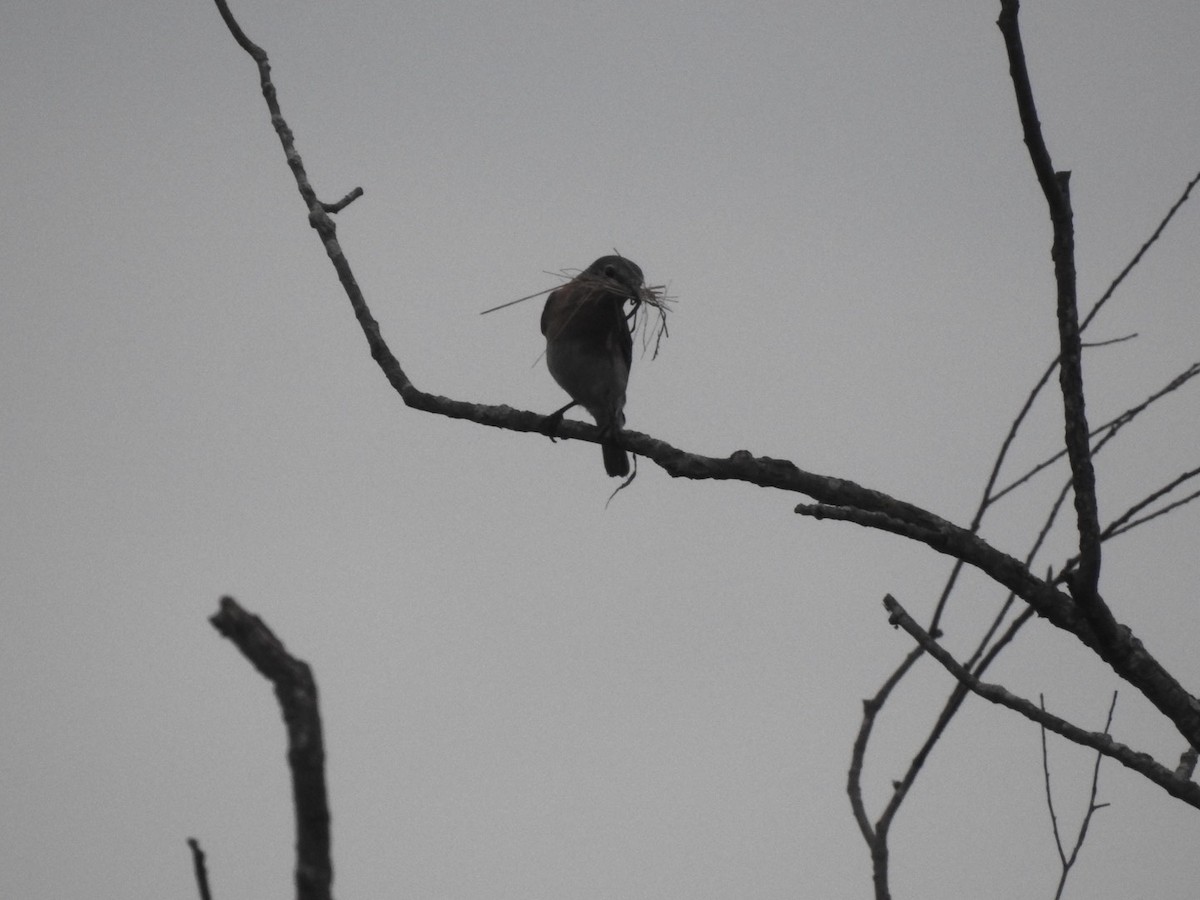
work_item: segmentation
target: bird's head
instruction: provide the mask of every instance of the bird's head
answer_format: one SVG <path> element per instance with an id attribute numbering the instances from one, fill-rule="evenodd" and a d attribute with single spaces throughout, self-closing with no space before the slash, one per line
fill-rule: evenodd
<path id="1" fill-rule="evenodd" d="M 601 278 L 619 285 L 630 299 L 642 299 L 645 289 L 643 272 L 637 264 L 623 257 L 615 255 L 609 255 L 597 259 L 582 273 L 582 277 Z"/>

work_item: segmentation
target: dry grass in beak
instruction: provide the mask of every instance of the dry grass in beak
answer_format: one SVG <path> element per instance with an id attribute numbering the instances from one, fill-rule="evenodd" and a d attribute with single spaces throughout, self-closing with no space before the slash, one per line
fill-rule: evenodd
<path id="1" fill-rule="evenodd" d="M 632 305 L 627 317 L 631 334 L 636 337 L 640 330 L 643 354 L 653 345 L 652 360 L 657 357 L 663 339 L 668 338 L 667 316 L 676 298 L 666 295 L 666 285 L 643 286 L 632 295 L 626 285 L 605 276 L 579 273 L 572 275 L 564 272 L 551 273 L 562 279 L 564 283 L 575 280 L 595 283 L 597 292 L 624 294 Z M 480 314 L 487 314 L 549 293 L 562 285 L 557 285 L 485 310 Z"/>
<path id="2" fill-rule="evenodd" d="M 666 285 L 643 286 L 636 297 L 632 298 L 633 307 L 630 313 L 631 320 L 631 331 L 635 336 L 640 328 L 643 353 L 653 344 L 652 360 L 657 357 L 662 340 L 669 337 L 667 322 L 667 316 L 676 298 L 666 295 Z"/>
<path id="3" fill-rule="evenodd" d="M 576 277 L 578 281 L 595 282 L 597 292 L 624 294 L 632 305 L 627 315 L 631 334 L 636 338 L 640 330 L 643 353 L 653 344 L 652 360 L 657 357 L 662 340 L 668 336 L 667 317 L 676 298 L 666 295 L 666 285 L 641 286 L 636 293 L 631 293 L 627 285 L 606 276 L 582 274 Z"/>

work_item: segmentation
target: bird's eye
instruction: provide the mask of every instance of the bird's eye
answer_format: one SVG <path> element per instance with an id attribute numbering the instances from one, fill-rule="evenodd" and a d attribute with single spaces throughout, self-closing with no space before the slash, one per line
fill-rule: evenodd
<path id="1" fill-rule="evenodd" d="M 611 266 L 606 266 L 604 272 L 605 276 L 609 278 L 616 279 L 617 275 L 616 272 L 615 267 Z"/>

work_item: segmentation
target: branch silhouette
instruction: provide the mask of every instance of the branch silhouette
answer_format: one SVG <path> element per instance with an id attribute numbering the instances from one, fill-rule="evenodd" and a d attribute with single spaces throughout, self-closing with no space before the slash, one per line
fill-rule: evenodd
<path id="1" fill-rule="evenodd" d="M 1055 894 L 1055 900 L 1061 898 L 1069 874 L 1086 839 L 1087 831 L 1094 813 L 1100 809 L 1107 807 L 1107 803 L 1098 804 L 1096 800 L 1098 789 L 1100 764 L 1105 754 L 1098 752 L 1095 760 L 1088 805 L 1078 830 L 1075 843 L 1068 855 L 1061 836 L 1053 800 L 1046 733 L 1047 729 L 1043 724 L 1040 730 L 1044 781 L 1047 804 L 1052 826 L 1052 832 L 1060 862 L 1061 871 Z M 1109 735 L 1118 693 L 1114 691 L 1102 735 Z M 1045 713 L 1044 696 L 1039 694 L 1039 708 Z"/>
<path id="2" fill-rule="evenodd" d="M 200 900 L 212 900 L 208 879 L 205 854 L 196 838 L 189 838 L 187 842 L 192 855 L 194 872 L 197 884 Z"/>
<path id="3" fill-rule="evenodd" d="M 1043 618 L 1074 635 L 1098 654 L 1167 716 L 1193 745 L 1200 745 L 1200 706 L 1143 647 L 1126 627 L 1115 622 L 1097 594 L 1084 605 L 1058 587 L 1033 575 L 1022 562 L 996 549 L 972 532 L 917 506 L 845 479 L 808 472 L 787 460 L 755 455 L 741 449 L 722 459 L 690 453 L 645 434 L 630 431 L 621 433 L 624 447 L 652 461 L 673 477 L 737 481 L 806 495 L 818 503 L 797 507 L 797 512 L 819 518 L 834 518 L 908 537 L 977 568 L 1024 600 Z M 254 59 L 272 123 L 316 231 L 346 293 L 374 358 L 386 378 L 410 408 L 497 428 L 540 434 L 544 415 L 500 405 L 479 404 L 445 397 L 418 389 L 382 335 L 337 238 L 333 218 L 316 195 L 278 102 L 266 52 L 243 33 L 224 0 L 214 0 L 236 41 Z M 592 424 L 564 421 L 557 436 L 599 443 L 600 431 Z M 1075 465 L 1090 464 L 1090 460 L 1077 459 Z M 1083 539 L 1083 550 L 1091 545 L 1090 539 Z M 1005 1 L 1005 10 L 1016 5 Z M 1082 492 L 1077 480 L 1076 496 Z"/>
<path id="4" fill-rule="evenodd" d="M 1200 178 L 1194 178 L 1156 230 L 1081 322 L 1078 317 L 1069 175 L 1055 170 L 1038 120 L 1021 41 L 1016 0 L 1001 0 L 999 25 L 1005 41 L 1022 130 L 1052 220 L 1059 354 L 1036 384 L 1002 444 L 973 521 L 965 528 L 915 505 L 845 479 L 806 471 L 791 462 L 738 450 L 723 458 L 695 454 L 641 432 L 622 431 L 621 446 L 651 461 L 673 477 L 701 480 L 732 480 L 802 495 L 810 499 L 794 507 L 797 515 L 847 522 L 914 540 L 956 560 L 928 629 L 915 628 L 922 636 L 873 698 L 864 702 L 864 718 L 853 750 L 848 785 L 854 816 L 872 852 L 877 897 L 887 897 L 887 830 L 929 753 L 970 691 L 999 703 L 1000 694 L 977 678 L 1035 615 L 1076 636 L 1171 720 L 1193 749 L 1200 747 L 1200 703 L 1164 669 L 1127 627 L 1116 620 L 1099 592 L 1102 541 L 1186 503 L 1190 496 L 1136 519 L 1136 515 L 1187 479 L 1183 475 L 1102 530 L 1096 499 L 1092 436 L 1104 433 L 1097 445 L 1113 436 L 1126 421 L 1114 420 L 1091 432 L 1086 419 L 1081 363 L 1082 332 L 1156 240 Z M 874 721 L 896 687 L 923 654 L 945 653 L 935 640 L 943 612 L 965 564 L 977 568 L 1009 593 L 965 667 L 952 660 L 963 675 L 878 820 L 872 824 L 862 800 L 860 778 Z M 1025 562 L 997 549 L 978 535 L 983 517 L 992 504 L 1028 480 L 1037 470 L 996 492 L 999 476 L 1011 445 L 1030 408 L 1057 368 L 1063 405 L 1064 441 L 1074 495 L 1079 556 L 1058 575 L 1035 576 L 1030 566 L 1067 496 L 1063 490 Z M 375 362 L 408 408 L 494 428 L 542 434 L 543 413 L 450 398 L 418 388 L 383 336 L 339 242 L 333 216 L 363 194 L 357 187 L 332 204 L 318 198 L 279 106 L 266 52 L 249 40 L 230 13 L 226 0 L 213 0 L 238 44 L 254 59 L 271 119 L 313 226 L 339 278 Z M 1193 784 L 1106 737 L 1106 753 L 1193 805 Z M 586 422 L 566 420 L 556 436 L 599 443 L 600 430 Z M 1085 746 L 1095 746 L 1096 736 L 1063 721 L 1044 725 Z M 1027 605 L 1001 631 L 1018 598 Z"/>
<path id="5" fill-rule="evenodd" d="M 989 701 L 1013 710 L 1051 731 L 1112 758 L 1156 784 L 1171 795 L 1200 810 L 1200 786 L 1190 780 L 1178 778 L 1174 771 L 1158 763 L 1148 754 L 1138 752 L 1114 740 L 1105 733 L 1090 732 L 1040 709 L 1036 705 L 998 685 L 983 682 L 964 667 L 914 620 L 893 596 L 887 594 L 883 603 L 889 614 L 889 622 L 903 629 L 930 655 L 952 674 L 964 687 Z"/>
<path id="6" fill-rule="evenodd" d="M 273 684 L 288 734 L 288 760 L 291 771 L 296 825 L 296 876 L 297 900 L 331 900 L 332 868 L 330 849 L 330 820 L 325 779 L 325 756 L 316 685 L 308 665 L 290 654 L 262 619 L 247 612 L 230 597 L 224 597 L 210 622 L 221 635 L 231 640 L 260 673 Z"/>
<path id="7" fill-rule="evenodd" d="M 852 811 L 871 853 L 876 899 L 888 898 L 888 828 L 929 751 L 959 707 L 968 689 L 959 682 L 909 766 L 907 777 L 893 783 L 893 792 L 877 822 L 872 825 L 864 804 L 861 779 L 866 753 L 876 721 L 896 688 L 926 651 L 919 642 L 902 660 L 875 696 L 864 701 L 864 715 L 852 749 L 847 787 Z M 1069 454 L 1066 448 L 1002 488 L 997 489 L 1008 455 L 1037 400 L 1059 366 L 1061 354 L 1049 363 L 1026 397 L 1000 445 L 969 528 L 975 534 L 986 515 L 996 503 L 1030 481 L 1035 475 Z M 1014 605 L 1016 594 L 1009 592 L 964 668 L 977 677 L 1030 619 L 1035 608 L 1027 605 L 995 643 L 991 644 Z M 1149 237 L 1108 286 L 1078 326 L 1078 334 L 1085 330 L 1163 233 L 1200 179 L 1200 173 L 1190 180 Z M 1017 4 L 1003 4 L 1001 28 L 1008 31 L 1006 45 L 1019 52 L 1010 55 L 1010 68 L 1026 124 L 1038 125 L 1016 19 Z M 1134 519 L 1136 514 L 1192 476 L 1188 472 L 1152 494 L 1114 521 L 1100 535 L 1104 541 L 1171 511 L 1200 496 L 1198 491 Z M 1094 430 L 1090 437 L 1100 436 L 1090 450 L 1093 455 L 1150 405 L 1183 385 L 1196 373 L 1194 365 L 1145 401 Z M 938 599 L 926 633 L 939 638 L 942 617 L 961 576 L 965 560 L 956 558 Z M 1028 567 L 1041 549 L 1074 483 L 1072 476 L 1052 501 L 1049 512 L 1024 561 Z M 1051 174 L 1046 183 L 1052 193 L 1059 188 L 1038 126 L 1030 152 L 1040 176 Z M 1197 754 L 1192 738 L 1176 773 L 1183 780 L 1190 778 Z M 1078 556 L 1061 567 L 1061 572 L 1072 572 Z M 1065 576 L 1049 572 L 1046 580 L 1061 583 Z M 813 508 L 800 511 L 823 516 L 827 511 Z"/>

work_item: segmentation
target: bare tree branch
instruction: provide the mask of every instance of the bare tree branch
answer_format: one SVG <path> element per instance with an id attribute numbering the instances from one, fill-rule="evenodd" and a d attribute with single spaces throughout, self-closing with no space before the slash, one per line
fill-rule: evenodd
<path id="1" fill-rule="evenodd" d="M 852 522 L 917 540 L 957 560 L 928 629 L 934 634 L 963 564 L 970 564 L 1009 589 L 1010 595 L 975 652 L 975 678 L 1035 612 L 1083 641 L 1170 718 L 1192 746 L 1200 746 L 1200 705 L 1150 655 L 1128 629 L 1115 621 L 1097 591 L 1100 562 L 1100 536 L 1080 362 L 1083 330 L 1155 240 L 1190 192 L 1193 181 L 1150 238 L 1080 325 L 1076 306 L 1071 213 L 1066 173 L 1055 173 L 1038 124 L 1016 22 L 1017 0 L 1002 0 L 1001 20 L 1027 144 L 1050 208 L 1055 237 L 1052 253 L 1056 273 L 1061 354 L 1033 390 L 1003 444 L 974 521 L 966 530 L 918 507 L 842 479 L 806 472 L 789 462 L 738 451 L 723 459 L 689 453 L 636 431 L 622 433 L 624 448 L 654 461 L 675 478 L 734 480 L 804 494 L 817 502 L 796 507 L 797 514 Z M 1032 403 L 1057 366 L 1060 370 L 1067 451 L 1071 463 L 1081 557 L 1087 562 L 1070 582 L 1074 598 L 1057 589 L 1054 579 L 1037 579 L 1026 564 L 996 550 L 976 535 L 982 516 L 998 496 L 991 494 L 1008 450 Z M 214 0 L 236 40 L 258 63 L 264 97 L 310 218 L 348 296 L 374 359 L 409 408 L 515 431 L 541 432 L 545 417 L 537 413 L 446 398 L 417 389 L 385 341 L 336 239 L 336 229 L 330 217 L 362 193 L 357 188 L 336 204 L 318 201 L 277 103 L 266 54 L 246 38 L 229 13 L 225 0 Z M 871 824 L 861 797 L 861 769 L 875 717 L 893 689 L 925 650 L 920 643 L 905 659 L 874 698 L 864 702 L 864 718 L 854 750 L 847 784 L 855 817 L 873 853 L 877 897 L 887 897 L 887 836 L 889 825 L 928 754 L 968 692 L 966 684 L 957 685 L 938 720 L 877 823 Z M 570 439 L 599 441 L 598 429 L 582 422 L 564 422 L 558 435 Z M 1028 604 L 1002 637 L 984 653 L 1016 596 Z M 1053 512 L 1038 545 L 1055 517 Z"/>
<path id="2" fill-rule="evenodd" d="M 1183 505 L 1196 498 L 1199 492 L 1194 492 L 1163 507 L 1141 518 L 1133 518 L 1139 513 L 1155 501 L 1172 492 L 1175 488 L 1200 474 L 1200 466 L 1185 472 L 1136 503 L 1109 525 L 1103 533 L 1104 539 L 1114 537 Z"/>
<path id="3" fill-rule="evenodd" d="M 1195 746 L 1200 739 L 1200 703 L 1165 669 L 1155 660 L 1126 626 L 1115 624 L 1108 642 L 1100 642 L 1088 622 L 1079 616 L 1075 604 L 1061 594 L 1050 595 L 1045 592 L 1046 582 L 1033 576 L 1028 567 L 1009 556 L 996 551 L 980 538 L 948 523 L 939 528 L 925 528 L 884 515 L 851 507 L 818 505 L 798 505 L 797 513 L 820 518 L 832 518 L 903 535 L 976 566 L 1030 604 L 1038 614 L 1075 635 L 1096 652 L 1123 678 L 1138 689 L 1181 729 L 1181 733 Z"/>
<path id="4" fill-rule="evenodd" d="M 851 776 L 848 788 L 855 817 L 872 852 L 877 899 L 888 895 L 886 866 L 888 857 L 886 846 L 887 828 L 871 827 L 862 803 L 860 779 L 866 745 L 879 709 L 879 705 L 866 705 L 863 722 L 852 752 Z M 1008 450 L 1033 403 L 1061 358 L 1061 354 L 1048 368 L 1029 394 L 1025 404 L 1018 414 L 1003 442 L 984 491 L 984 496 L 969 529 L 972 533 L 976 532 L 987 509 L 998 499 L 992 492 Z M 885 516 L 857 516 L 853 510 L 830 510 L 818 504 L 798 507 L 797 512 L 817 517 L 836 518 L 868 524 L 921 540 L 927 538 L 909 524 L 899 523 Z M 1091 321 L 1124 278 L 1141 259 L 1150 246 L 1154 243 L 1192 188 L 1190 183 L 1183 195 L 1175 204 L 1153 234 L 1091 310 L 1084 325 Z M 1076 318 L 1074 302 L 1074 278 L 1073 263 L 1068 255 L 1067 260 L 1071 264 L 1065 274 L 1060 264 L 1063 247 L 1060 222 L 1056 221 L 1056 270 L 1059 276 L 1060 301 L 1063 295 L 1064 280 L 1069 292 L 1071 317 Z M 961 569 L 961 558 L 954 566 L 937 605 L 930 627 L 931 632 L 936 633 L 944 609 Z M 1146 404 L 1103 426 L 1110 429 L 1109 438 L 1155 398 L 1151 398 Z M 1035 544 L 1035 548 L 1041 545 L 1056 516 L 1056 512 L 1065 496 L 1065 490 L 1055 502 L 1053 510 Z M 1065 223 L 1067 240 L 1066 249 L 1070 250 L 1072 237 L 1070 230 L 1069 199 L 1064 178 L 1061 184 L 1066 214 Z M 912 780 L 898 782 L 889 809 L 893 811 L 902 801 Z M 1018 55 L 1029 104 L 1025 109 L 1034 113 L 1033 120 L 1036 124 L 1036 113 L 1032 105 L 1032 95 L 1028 88 L 1028 76 L 1024 72 L 1023 52 Z M 893 674 L 893 679 L 898 680 L 906 675 L 916 657 L 909 655 Z M 1083 434 L 1087 434 L 1086 420 L 1082 415 L 1082 382 L 1080 377 L 1078 388 L 1078 419 Z M 984 648 L 1008 607 L 1007 603 L 980 644 L 980 652 Z M 1111 616 L 1104 616 L 1107 610 L 1097 596 L 1093 608 L 1099 603 L 1102 624 L 1116 625 Z M 922 747 L 910 769 L 910 775 L 919 770 L 926 748 Z M 1068 389 L 1064 396 L 1069 432 L 1071 422 L 1070 393 Z M 1041 146 L 1046 165 L 1042 169 L 1053 174 L 1053 168 L 1049 164 L 1049 156 L 1042 141 Z M 881 699 L 881 704 L 890 693 L 895 681 L 889 681 Z M 1080 345 L 1077 317 L 1072 337 L 1075 343 Z M 1098 518 L 1094 505 L 1094 490 L 1093 486 L 1091 520 L 1094 524 Z M 942 723 L 940 718 L 931 737 L 936 742 Z M 886 811 L 880 821 L 885 823 L 891 820 Z M 1059 188 L 1059 179 L 1055 176 L 1053 183 L 1055 188 Z M 1081 540 L 1081 546 L 1088 545 L 1085 535 Z M 1038 156 L 1036 148 L 1030 148 L 1034 156 Z M 1179 385 L 1172 385 L 1167 390 L 1172 390 Z M 1086 463 L 1090 472 L 1090 457 Z M 1012 24 L 1015 32 L 1015 16 Z M 1040 142 L 1040 127 L 1037 135 Z"/>
<path id="5" fill-rule="evenodd" d="M 255 59 L 271 119 L 308 210 L 311 224 L 317 230 L 354 310 L 374 358 L 406 404 L 415 409 L 509 430 L 541 433 L 545 416 L 501 405 L 478 404 L 446 398 L 417 389 L 384 339 L 336 238 L 336 227 L 312 188 L 291 131 L 281 114 L 266 53 L 247 38 L 231 15 L 225 0 L 214 0 L 239 44 Z M 622 431 L 626 448 L 656 462 L 672 476 L 694 479 L 734 480 L 806 494 L 821 503 L 879 512 L 927 528 L 956 527 L 923 509 L 842 479 L 805 472 L 789 461 L 755 456 L 746 451 L 737 451 L 727 458 L 707 457 L 687 452 L 638 432 Z M 597 427 L 582 422 L 564 421 L 557 436 L 597 442 L 600 436 Z"/>
<path id="6" fill-rule="evenodd" d="M 204 852 L 195 838 L 188 838 L 187 843 L 190 849 L 193 860 L 194 871 L 200 897 L 200 900 L 211 900 Z"/>
<path id="7" fill-rule="evenodd" d="M 1061 898 L 1067 879 L 1085 840 L 1092 815 L 1098 810 L 1109 805 L 1096 803 L 1099 769 L 1103 754 L 1098 752 L 1094 764 L 1088 807 L 1083 817 L 1074 846 L 1069 856 L 1065 851 L 1060 834 L 1052 796 L 1046 733 L 1047 729 L 1043 724 L 1040 729 L 1043 771 L 1047 804 L 1051 821 L 1053 835 L 1060 861 L 1061 870 L 1054 900 Z M 1114 691 L 1103 734 L 1109 735 L 1118 692 Z M 1044 696 L 1039 693 L 1039 708 L 1045 713 Z"/>
<path id="8" fill-rule="evenodd" d="M 928 757 L 969 694 L 966 686 L 957 683 L 952 690 L 928 735 L 911 760 L 903 778 L 893 782 L 893 792 L 874 826 L 874 840 L 870 845 L 874 869 L 873 874 L 877 900 L 883 900 L 890 896 L 888 885 L 889 874 L 887 869 L 889 857 L 888 842 L 891 824 L 923 768 Z M 1005 632 L 979 661 L 975 669 L 976 674 L 985 671 L 1033 615 L 1033 610 L 1027 606 L 1013 621 Z"/>
<path id="9" fill-rule="evenodd" d="M 1200 474 L 1200 467 L 1185 472 L 1136 503 L 1104 529 L 1101 540 L 1107 541 L 1121 535 L 1187 504 L 1200 497 L 1200 491 L 1195 491 L 1171 502 L 1148 514 L 1135 518 L 1136 514 L 1154 502 L 1168 494 L 1180 485 Z M 1065 563 L 1060 574 L 1051 579 L 1056 583 L 1069 579 L 1071 571 L 1078 561 L 1078 557 L 1073 557 Z"/>
<path id="10" fill-rule="evenodd" d="M 296 874 L 297 900 L 331 900 L 332 868 L 330 849 L 330 820 L 324 772 L 325 759 L 316 685 L 309 666 L 291 655 L 263 621 L 241 608 L 231 597 L 223 597 L 218 612 L 209 620 L 221 635 L 231 640 L 260 673 L 272 683 L 283 714 L 288 736 L 288 760 L 291 773 L 296 822 Z"/>
<path id="11" fill-rule="evenodd" d="M 1059 357 L 1055 357 L 1042 374 L 1029 393 L 1021 409 L 1014 419 L 1002 443 L 983 493 L 983 499 L 971 527 L 971 531 L 976 531 L 987 508 L 1024 481 L 1064 455 L 1065 451 L 1061 452 L 998 492 L 992 493 L 1011 445 L 1034 403 L 1058 366 Z M 1160 221 L 1155 230 L 1111 283 L 1100 298 L 1095 302 L 1080 326 L 1080 333 L 1087 328 L 1127 276 L 1141 261 L 1150 248 L 1155 244 L 1180 207 L 1188 200 L 1191 192 L 1200 179 L 1200 172 L 1186 185 L 1184 190 Z M 1110 422 L 1094 430 L 1093 436 L 1114 423 Z"/>
<path id="12" fill-rule="evenodd" d="M 875 720 L 891 692 L 925 651 L 918 645 L 912 649 L 897 668 L 885 681 L 881 688 L 874 696 L 863 701 L 864 715 L 853 748 L 847 786 L 853 813 L 865 840 L 869 846 L 874 846 L 876 835 L 865 808 L 862 794 L 861 777 L 866 749 Z"/>
<path id="13" fill-rule="evenodd" d="M 622 431 L 624 448 L 653 460 L 672 476 L 699 479 L 734 480 L 805 494 L 817 501 L 826 517 L 835 517 L 840 506 L 846 519 L 918 539 L 934 549 L 974 565 L 1032 605 L 1039 613 L 1057 626 L 1072 633 L 1097 652 L 1171 718 L 1190 743 L 1200 744 L 1200 707 L 1124 628 L 1100 642 L 1090 621 L 1081 616 L 1070 596 L 1032 575 L 1020 562 L 998 551 L 972 533 L 914 505 L 843 479 L 806 472 L 788 461 L 756 456 L 742 450 L 722 459 L 690 454 L 642 433 Z M 541 433 L 544 416 L 503 406 L 475 404 L 426 393 L 415 387 L 387 345 L 337 241 L 335 225 L 314 192 L 278 104 L 265 51 L 249 41 L 233 19 L 224 0 L 214 0 L 238 42 L 255 59 L 272 122 L 309 212 L 310 222 L 319 234 L 362 328 L 374 359 L 408 407 L 494 427 Z M 579 422 L 563 422 L 558 436 L 598 442 L 601 432 L 594 426 Z"/>
<path id="14" fill-rule="evenodd" d="M 962 685 L 956 685 L 922 745 L 912 759 L 904 777 L 893 783 L 893 793 L 876 823 L 871 825 L 862 797 L 861 776 L 867 745 L 876 719 L 891 692 L 925 651 L 919 644 L 912 649 L 874 697 L 864 701 L 864 717 L 854 744 L 847 788 L 855 818 L 871 853 L 874 885 L 876 900 L 886 900 L 890 897 L 888 865 L 890 825 L 923 767 L 925 761 L 960 707 L 968 692 Z M 1026 607 L 989 649 L 988 644 L 1012 603 L 1011 593 L 973 655 L 969 668 L 973 665 L 977 675 L 985 671 L 1033 615 L 1032 607 Z"/>
<path id="15" fill-rule="evenodd" d="M 1053 802 L 1048 756 L 1047 733 L 1045 726 L 1040 727 L 1044 783 L 1047 806 L 1051 822 L 1053 836 L 1060 863 L 1065 871 L 1067 865 L 1067 859 L 1064 849 L 1058 825 L 1057 817 Z M 1039 694 L 1039 707 L 1045 711 L 1043 695 Z"/>
<path id="16" fill-rule="evenodd" d="M 1200 785 L 1178 778 L 1173 771 L 1164 767 L 1147 754 L 1135 751 L 1106 735 L 1087 731 L 1039 709 L 1029 701 L 1013 694 L 1000 685 L 985 683 L 969 672 L 947 651 L 913 620 L 894 597 L 887 595 L 883 602 L 889 614 L 889 622 L 901 628 L 913 637 L 924 650 L 941 664 L 966 688 L 989 701 L 1009 708 L 1078 744 L 1090 747 L 1142 775 L 1178 799 L 1200 810 Z"/>
<path id="17" fill-rule="evenodd" d="M 876 900 L 891 900 L 888 884 L 889 871 L 888 822 L 882 822 L 883 830 L 879 831 L 870 821 L 863 798 L 861 779 L 867 745 L 876 719 L 891 692 L 924 653 L 921 647 L 915 646 L 907 655 L 874 696 L 863 701 L 864 714 L 853 748 L 847 784 L 847 790 L 853 814 L 870 852 L 872 864 L 872 874 Z"/>
<path id="18" fill-rule="evenodd" d="M 1093 445 L 1091 451 L 1093 458 L 1105 444 L 1117 436 L 1123 428 L 1132 422 L 1159 400 L 1181 388 L 1200 374 L 1200 362 L 1196 362 L 1174 377 L 1165 386 L 1151 394 L 1141 402 L 1129 408 L 1093 430 L 1090 437 L 1099 439 Z M 1062 459 L 1066 452 L 1062 450 L 1041 461 L 1012 482 L 994 494 L 991 499 L 993 503 L 1028 481 L 1040 472 Z"/>
<path id="19" fill-rule="evenodd" d="M 1060 346 L 1059 380 L 1064 404 L 1065 442 L 1072 472 L 1081 561 L 1072 592 L 1106 644 L 1113 639 L 1117 625 L 1098 594 L 1101 553 L 1100 529 L 1084 397 L 1081 342 L 1076 293 L 1073 222 L 1069 188 L 1069 172 L 1055 172 L 1040 126 L 1028 74 L 1018 22 L 1019 0 L 1002 0 L 998 23 L 1005 41 L 1020 118 L 1031 160 L 1048 206 L 1054 234 L 1051 254 L 1055 269 Z"/>
<path id="20" fill-rule="evenodd" d="M 983 494 L 971 526 L 971 532 L 977 531 L 981 524 L 984 516 L 991 506 L 1012 487 L 1006 488 L 997 493 L 993 492 L 1009 450 L 1041 391 L 1049 381 L 1058 364 L 1058 357 L 1046 368 L 1028 394 L 1022 407 L 1012 422 L 1003 440 L 985 486 Z M 939 617 L 953 586 L 953 577 L 943 594 L 938 606 Z"/>
<path id="21" fill-rule="evenodd" d="M 906 675 L 923 651 L 918 644 L 901 662 L 874 697 L 864 701 L 864 715 L 853 746 L 847 788 L 854 817 L 872 854 L 877 897 L 887 897 L 887 833 L 878 835 L 867 814 L 862 796 L 861 777 L 866 752 L 876 719 L 896 686 Z M 993 493 L 1009 451 L 1037 398 L 1058 366 L 1059 358 L 1055 357 L 1037 380 L 1011 424 L 1000 446 L 969 529 L 973 533 L 977 532 L 987 511 L 1003 497 L 1064 456 L 1064 449 L 1002 489 Z M 1200 178 L 1198 174 L 1188 185 L 1163 218 L 1153 233 L 1095 303 L 1079 328 L 1081 332 L 1090 324 L 1118 287 L 1158 239 Z M 1111 428 L 1099 446 L 1157 399 L 1179 386 L 1190 377 L 1189 370 L 1157 394 L 1094 430 L 1093 436 Z M 940 636 L 939 623 L 964 565 L 962 559 L 956 559 L 938 600 L 928 630 L 932 636 Z M 968 671 L 980 659 L 1011 606 L 1016 595 L 1010 593 L 966 664 Z M 1029 565 L 1044 542 L 1071 487 L 1070 481 L 1058 495 L 1026 559 Z M 1031 610 L 1028 606 L 1025 613 L 1007 633 L 1005 644 L 1028 619 Z M 1139 524 L 1191 499 L 1184 500 L 1131 524 Z M 1196 751 L 1190 747 L 1183 757 L 1195 765 Z M 1111 525 L 1106 530 L 1106 538 L 1122 532 Z"/>
<path id="22" fill-rule="evenodd" d="M 1188 199 L 1193 189 L 1200 180 L 1200 172 L 1185 186 L 1181 195 L 1171 207 L 1147 240 L 1109 286 L 1084 319 L 1080 327 L 1081 332 L 1087 327 L 1114 293 L 1116 289 L 1133 269 L 1138 265 L 1146 253 L 1159 238 L 1178 210 Z"/>
<path id="23" fill-rule="evenodd" d="M 356 187 L 340 200 L 334 203 L 322 203 L 322 207 L 325 212 L 331 214 L 335 214 L 339 212 L 364 193 L 362 187 Z"/>
<path id="24" fill-rule="evenodd" d="M 1135 332 L 1121 336 L 1104 340 L 1082 342 L 1081 347 L 1085 349 L 1106 347 L 1127 342 L 1137 338 L 1139 334 Z M 1082 325 L 1080 329 L 1082 333 Z"/>
<path id="25" fill-rule="evenodd" d="M 1125 533 L 1137 527 L 1187 504 L 1200 497 L 1200 491 L 1196 491 L 1151 513 L 1136 519 L 1109 534 L 1108 537 L 1114 537 Z"/>

